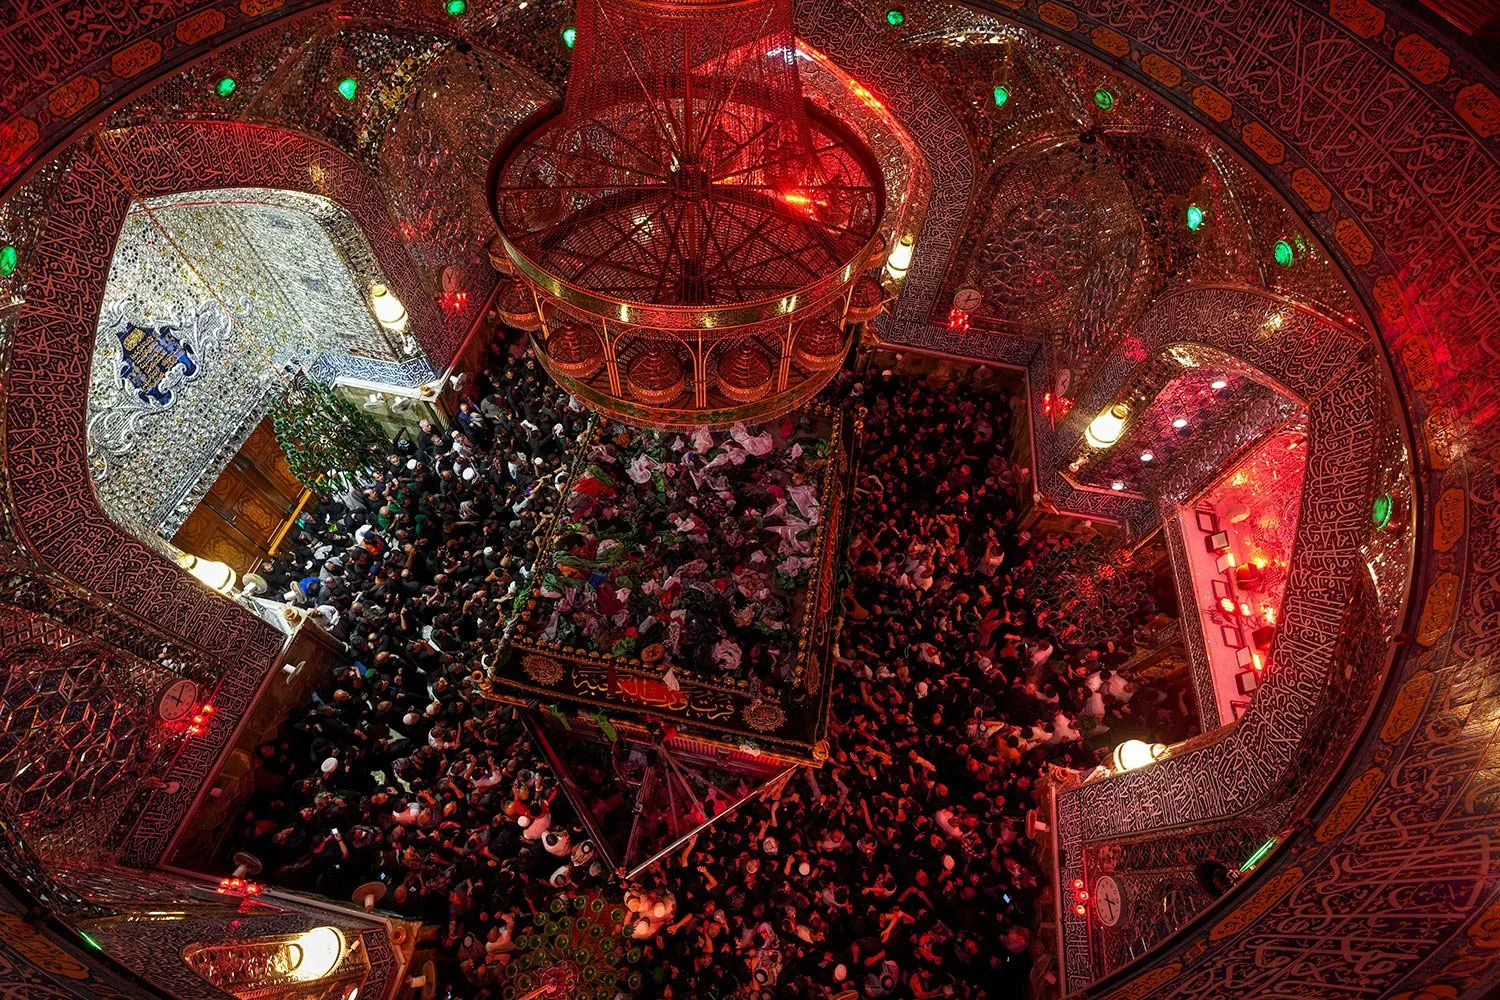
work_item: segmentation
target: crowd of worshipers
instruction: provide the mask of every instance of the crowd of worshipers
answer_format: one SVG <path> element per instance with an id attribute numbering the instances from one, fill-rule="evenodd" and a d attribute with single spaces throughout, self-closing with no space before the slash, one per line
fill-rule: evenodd
<path id="1" fill-rule="evenodd" d="M 391 889 L 381 906 L 434 925 L 453 997 L 494 998 L 533 913 L 558 897 L 592 892 L 628 906 L 623 934 L 636 939 L 642 996 L 873 997 L 1010 996 L 1029 970 L 1043 877 L 1024 826 L 1038 780 L 1050 767 L 1093 768 L 1104 753 L 1083 742 L 1083 732 L 1137 713 L 1149 699 L 1111 670 L 1129 655 L 1129 639 L 1096 647 L 1063 646 L 1050 624 L 1039 624 L 1026 594 L 1034 551 L 1068 545 L 1063 537 L 1031 538 L 1014 523 L 1027 472 L 1011 462 L 1010 413 L 1003 396 L 887 374 L 839 381 L 839 402 L 867 408 L 853 508 L 847 619 L 836 656 L 827 765 L 803 772 L 704 831 L 627 889 L 598 860 L 550 770 L 511 711 L 478 698 L 472 684 L 526 575 L 586 416 L 525 359 L 510 353 L 481 375 L 452 432 L 399 440 L 381 474 L 349 496 L 324 504 L 299 532 L 292 561 L 273 582 L 350 644 L 354 665 L 339 672 L 332 692 L 294 713 L 282 737 L 260 749 L 265 766 L 285 779 L 253 803 L 245 846 L 262 856 L 271 882 L 342 897 L 373 877 Z"/>
<path id="2" fill-rule="evenodd" d="M 797 660 L 796 613 L 816 559 L 813 552 L 820 513 L 819 490 L 827 464 L 828 444 L 806 413 L 788 416 L 755 431 L 738 424 L 727 430 L 699 429 L 691 434 L 662 433 L 608 423 L 589 450 L 560 517 L 570 526 L 559 537 L 547 565 L 539 568 L 537 592 L 543 639 L 618 657 L 638 656 L 648 667 L 664 663 L 709 677 L 771 685 L 788 682 Z"/>

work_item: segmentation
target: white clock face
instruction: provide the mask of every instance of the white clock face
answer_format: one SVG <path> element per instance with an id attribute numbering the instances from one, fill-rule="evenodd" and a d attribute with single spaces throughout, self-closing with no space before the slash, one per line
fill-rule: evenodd
<path id="1" fill-rule="evenodd" d="M 1118 882 L 1110 876 L 1101 876 L 1096 883 L 1094 893 L 1095 912 L 1101 924 L 1108 927 L 1114 927 L 1123 916 L 1124 903 L 1122 890 Z"/>
<path id="2" fill-rule="evenodd" d="M 198 685 L 194 681 L 187 679 L 179 679 L 167 687 L 162 693 L 158 702 L 157 711 L 160 719 L 169 722 L 181 719 L 192 711 L 198 697 Z"/>
<path id="3" fill-rule="evenodd" d="M 983 296 L 981 290 L 971 287 L 962 287 L 956 291 L 953 303 L 954 307 L 967 312 L 974 312 L 982 302 Z"/>

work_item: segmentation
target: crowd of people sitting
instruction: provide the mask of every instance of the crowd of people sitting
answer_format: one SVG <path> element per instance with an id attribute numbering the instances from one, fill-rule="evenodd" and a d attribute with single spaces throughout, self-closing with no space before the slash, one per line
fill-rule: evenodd
<path id="1" fill-rule="evenodd" d="M 1010 409 L 1003 395 L 890 374 L 839 377 L 832 402 L 866 409 L 852 510 L 845 626 L 837 649 L 826 766 L 802 770 L 697 835 L 628 887 L 601 863 L 553 773 L 512 710 L 479 697 L 472 675 L 483 670 L 528 575 L 588 421 L 585 413 L 514 349 L 479 376 L 451 431 L 398 439 L 379 474 L 304 519 L 289 558 L 270 574 L 272 590 L 316 614 L 349 646 L 351 663 L 260 752 L 266 769 L 282 778 L 252 803 L 243 846 L 262 857 L 270 882 L 342 898 L 371 878 L 390 889 L 380 906 L 436 926 L 451 996 L 499 1000 L 532 916 L 560 897 L 599 896 L 627 914 L 621 934 L 634 942 L 639 997 L 980 997 L 1013 995 L 1029 969 L 1043 879 L 1024 819 L 1049 768 L 1093 768 L 1104 756 L 1082 739 L 1090 724 L 1135 715 L 1149 698 L 1112 670 L 1130 654 L 1128 637 L 1096 646 L 1066 645 L 1028 600 L 1034 550 L 1066 548 L 1063 537 L 1033 538 L 1016 528 L 1017 492 L 1029 489 L 1025 469 L 1011 462 Z"/>

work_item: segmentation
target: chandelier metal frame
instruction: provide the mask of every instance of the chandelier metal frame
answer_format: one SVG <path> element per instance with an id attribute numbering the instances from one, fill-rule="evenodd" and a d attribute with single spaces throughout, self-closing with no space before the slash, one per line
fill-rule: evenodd
<path id="1" fill-rule="evenodd" d="M 851 294 L 881 249 L 886 185 L 878 161 L 851 128 L 802 97 L 786 0 L 667 2 L 661 0 L 583 0 L 579 21 L 614 32 L 609 50 L 581 42 L 567 100 L 541 107 L 507 136 L 492 159 L 488 183 L 491 210 L 500 232 L 491 255 L 496 267 L 515 275 L 520 287 L 502 295 L 506 320 L 531 331 L 536 354 L 552 376 L 591 407 L 630 422 L 677 428 L 769 419 L 808 399 L 831 378 L 879 287 Z M 829 321 L 843 334 L 837 350 L 830 342 Z"/>

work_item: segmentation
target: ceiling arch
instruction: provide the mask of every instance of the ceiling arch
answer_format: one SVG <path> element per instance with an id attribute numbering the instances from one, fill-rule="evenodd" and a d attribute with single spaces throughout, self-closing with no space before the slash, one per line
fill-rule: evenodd
<path id="1" fill-rule="evenodd" d="M 209 187 L 264 187 L 317 193 L 346 207 L 359 223 L 383 272 L 418 320 L 416 328 L 441 335 L 444 326 L 421 294 L 383 198 L 360 166 L 325 144 L 283 130 L 232 123 L 178 122 L 122 130 L 80 146 L 58 186 L 45 234 L 33 253 L 25 299 L 16 318 L 6 374 L 4 439 L 11 515 L 19 536 L 40 563 L 113 606 L 172 635 L 182 645 L 220 665 L 222 681 L 214 699 L 226 721 L 173 763 L 173 777 L 194 788 L 224 740 L 281 647 L 282 635 L 247 612 L 201 586 L 152 548 L 120 529 L 98 505 L 85 452 L 88 379 L 98 314 L 116 238 L 131 200 Z M 134 836 L 145 839 L 172 829 L 189 797 L 155 795 Z M 118 162 L 153 164 L 130 172 L 131 190 L 123 184 Z M 141 857 L 133 843 L 126 855 Z"/>
<path id="2" fill-rule="evenodd" d="M 1097 0 L 1003 0 L 987 5 L 996 13 L 1074 46 L 1142 84 L 1211 130 L 1292 199 L 1353 280 L 1395 366 L 1421 463 L 1423 542 L 1409 644 L 1402 647 L 1378 723 L 1366 735 L 1343 781 L 1299 857 L 1275 857 L 1258 870 L 1239 907 L 1157 953 L 1122 986 L 1125 995 L 1193 998 L 1212 994 L 1224 982 L 1291 995 L 1319 995 L 1358 982 L 1372 994 L 1482 996 L 1500 979 L 1493 929 L 1500 916 L 1495 879 L 1469 845 L 1488 843 L 1493 820 L 1475 812 L 1408 824 L 1397 814 L 1415 796 L 1461 797 L 1497 724 L 1486 685 L 1500 641 L 1500 602 L 1494 596 L 1500 517 L 1494 473 L 1500 382 L 1500 211 L 1491 194 L 1500 188 L 1500 85 L 1460 50 L 1388 4 L 1365 0 L 1272 0 L 1251 4 Z M 292 0 L 274 9 L 268 0 L 148 7 L 116 21 L 75 50 L 58 15 L 61 1 L 44 5 L 23 29 L 49 40 L 0 70 L 0 92 L 11 96 L 0 133 L 0 175 L 10 184 L 72 130 L 146 77 L 229 37 L 309 7 Z M 1389 952 L 1379 970 L 1361 968 L 1344 942 L 1377 929 Z M 1334 908 L 1327 905 L 1344 872 L 1362 863 L 1372 888 Z M 1434 895 L 1387 892 L 1403 866 L 1420 863 Z M 1440 893 L 1449 882 L 1470 887 L 1459 902 Z M 1257 960 L 1269 949 L 1286 958 L 1272 969 Z M 24 33 L 12 23 L 4 31 L 12 50 Z"/>
<path id="3" fill-rule="evenodd" d="M 1338 654 L 1355 587 L 1366 575 L 1361 551 L 1372 531 L 1368 512 L 1373 496 L 1385 389 L 1372 343 L 1365 337 L 1253 290 L 1205 288 L 1178 291 L 1150 308 L 1137 330 L 1149 359 L 1176 345 L 1207 345 L 1237 360 L 1261 378 L 1308 404 L 1308 470 L 1279 630 L 1265 681 L 1242 720 L 1149 767 L 1065 790 L 1057 800 L 1064 881 L 1083 876 L 1084 844 L 1160 833 L 1166 837 L 1266 805 L 1307 743 L 1336 754 L 1329 733 L 1308 731 L 1321 700 L 1337 691 Z M 1094 383 L 1064 425 L 1064 438 L 1076 432 L 1128 382 L 1135 367 L 1117 356 Z M 1067 921 L 1069 974 L 1077 984 L 1093 978 L 1076 960 L 1089 952 L 1084 921 Z"/>

